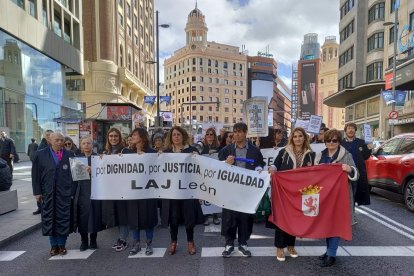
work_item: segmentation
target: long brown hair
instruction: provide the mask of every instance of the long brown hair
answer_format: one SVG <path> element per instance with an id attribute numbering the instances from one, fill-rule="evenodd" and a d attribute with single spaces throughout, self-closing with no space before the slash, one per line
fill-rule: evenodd
<path id="1" fill-rule="evenodd" d="M 142 128 L 135 128 L 130 134 L 132 138 L 132 135 L 137 132 L 142 141 L 143 147 L 142 145 L 142 150 L 145 150 L 149 148 L 149 135 L 146 129 Z M 133 144 L 132 147 L 132 149 L 136 151 L 136 144 Z"/>
<path id="2" fill-rule="evenodd" d="M 179 131 L 182 135 L 183 139 L 183 146 L 190 145 L 190 138 L 186 130 L 179 126 L 175 126 L 171 128 L 167 135 L 167 137 L 165 140 L 165 149 L 171 150 L 173 149 L 172 136 L 172 132 L 175 130 Z"/>
<path id="3" fill-rule="evenodd" d="M 109 134 L 113 132 L 115 132 L 119 137 L 119 143 L 120 147 L 119 151 L 121 151 L 124 147 L 122 136 L 122 135 L 119 129 L 115 128 L 110 128 L 108 132 L 107 133 L 106 139 L 105 152 L 107 154 L 111 154 L 112 152 L 112 146 L 109 142 Z"/>
<path id="4" fill-rule="evenodd" d="M 204 144 L 207 145 L 207 141 L 206 137 L 209 132 L 213 133 L 214 141 L 213 139 L 212 146 L 215 147 L 219 147 L 220 144 L 219 143 L 218 138 L 216 133 L 215 128 L 211 127 L 206 130 L 206 133 L 204 139 Z"/>
<path id="5" fill-rule="evenodd" d="M 304 142 L 302 146 L 303 153 L 304 152 L 308 151 L 306 150 L 311 150 L 310 144 L 309 141 L 309 137 L 305 130 L 302 127 L 298 127 L 293 129 L 288 139 L 287 147 L 291 147 L 293 150 L 295 146 L 293 140 L 294 133 L 298 131 L 301 132 L 304 137 Z"/>

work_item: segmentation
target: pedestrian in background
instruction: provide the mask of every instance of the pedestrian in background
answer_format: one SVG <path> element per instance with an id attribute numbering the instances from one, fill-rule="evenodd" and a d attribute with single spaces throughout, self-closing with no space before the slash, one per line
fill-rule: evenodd
<path id="1" fill-rule="evenodd" d="M 53 132 L 54 131 L 49 129 L 44 132 L 43 137 L 40 144 L 39 145 L 38 149 L 37 150 L 39 151 L 45 148 L 50 146 L 50 136 Z"/>
<path id="2" fill-rule="evenodd" d="M 76 155 L 82 154 L 81 153 L 81 151 L 73 141 L 71 137 L 65 136 L 64 141 L 64 146 L 66 150 L 71 151 Z"/>
<path id="3" fill-rule="evenodd" d="M 341 139 L 341 134 L 337 129 L 332 129 L 325 132 L 323 139 L 325 142 L 326 149 L 325 149 L 316 156 L 315 160 L 315 164 L 324 164 L 337 163 L 342 164 L 342 169 L 348 173 L 349 183 L 349 199 L 350 209 L 352 213 L 353 207 L 352 208 L 353 202 L 352 185 L 350 181 L 356 181 L 358 178 L 358 172 L 355 166 L 352 156 L 345 148 L 340 145 Z M 333 265 L 336 261 L 336 255 L 338 247 L 339 247 L 340 237 L 327 237 L 326 239 L 327 251 L 322 255 L 318 259 L 322 261 L 320 265 L 322 267 L 328 267 Z"/>
<path id="4" fill-rule="evenodd" d="M 269 167 L 269 171 L 272 172 L 276 170 L 281 171 L 290 170 L 302 167 L 310 166 L 314 166 L 315 153 L 310 149 L 309 138 L 305 130 L 301 127 L 297 127 L 292 131 L 287 144 L 284 148 L 280 150 L 278 156 L 276 157 L 273 165 Z M 287 246 L 287 251 L 292 258 L 297 258 L 298 254 L 295 248 L 295 243 L 296 237 L 291 235 L 272 223 L 268 222 L 266 227 L 275 228 L 275 237 L 274 244 L 276 248 L 276 257 L 278 261 L 285 261 L 285 249 Z"/>
<path id="5" fill-rule="evenodd" d="M 153 147 L 156 152 L 163 151 L 164 139 L 164 135 L 161 133 L 157 133 L 153 135 L 152 143 Z"/>
<path id="6" fill-rule="evenodd" d="M 0 159 L 0 192 L 10 190 L 10 188 L 12 184 L 12 180 L 10 170 L 6 161 L 1 158 Z"/>
<path id="7" fill-rule="evenodd" d="M 49 237 L 51 247 L 50 252 L 50 256 L 61 255 L 67 254 L 66 245 L 67 236 L 72 232 L 73 223 L 71 221 L 72 199 L 74 192 L 74 183 L 72 180 L 69 158 L 74 156 L 73 152 L 63 149 L 64 136 L 60 133 L 52 133 L 50 136 L 51 143 L 50 147 L 40 151 L 36 155 L 32 167 L 32 181 L 33 191 L 37 201 L 42 203 L 42 212 L 41 216 L 42 226 L 42 234 Z"/>
<path id="8" fill-rule="evenodd" d="M 141 251 L 141 240 L 140 231 L 144 230 L 146 235 L 145 250 L 145 254 L 148 256 L 153 254 L 153 249 L 152 244 L 154 233 L 154 228 L 158 223 L 157 199 L 142 199 L 138 200 L 128 200 L 127 208 L 128 218 L 128 226 L 132 229 L 133 243 L 131 250 L 129 252 L 130 255 L 134 255 Z M 139 154 L 156 153 L 156 151 L 150 147 L 150 142 L 148 132 L 143 128 L 136 128 L 131 134 L 131 141 L 133 153 Z"/>
<path id="9" fill-rule="evenodd" d="M 221 141 L 219 138 L 220 144 L 219 151 L 223 148 L 232 143 L 233 143 L 233 133 L 229 131 L 225 131 L 221 138 Z"/>
<path id="10" fill-rule="evenodd" d="M 285 137 L 285 133 L 283 129 L 274 129 L 274 148 L 277 149 L 277 148 L 286 146 L 287 142 L 287 139 Z"/>
<path id="11" fill-rule="evenodd" d="M 76 219 L 75 222 L 79 233 L 81 237 L 80 251 L 84 251 L 88 249 L 97 249 L 97 233 L 105 228 L 102 221 L 102 201 L 98 200 L 91 200 L 91 179 L 87 180 L 82 180 L 77 182 L 76 192 L 74 199 L 74 215 Z M 80 143 L 81 153 L 76 157 L 86 157 L 88 161 L 88 165 L 87 169 L 90 175 L 91 171 L 91 156 L 98 156 L 93 150 L 93 141 L 89 136 L 81 139 Z"/>
<path id="12" fill-rule="evenodd" d="M 372 144 L 367 145 L 364 140 L 356 137 L 357 126 L 353 123 L 347 123 L 344 128 L 345 135 L 343 140 L 341 141 L 341 145 L 352 155 L 354 162 L 359 173 L 359 179 L 353 182 L 352 188 L 354 197 L 354 203 L 357 203 L 359 205 L 370 205 L 370 194 L 367 176 L 366 166 L 365 161 L 370 157 L 372 148 Z M 358 223 L 354 215 L 353 224 Z"/>
<path id="13" fill-rule="evenodd" d="M 116 252 L 121 252 L 127 248 L 127 238 L 129 234 L 128 221 L 127 205 L 127 201 L 123 200 L 106 200 L 102 202 L 103 220 L 105 224 L 108 228 L 111 227 L 118 226 L 119 237 L 112 247 Z M 124 147 L 121 132 L 116 128 L 110 128 L 107 134 L 104 154 L 108 155 L 128 153 L 132 153 L 132 151 Z"/>
<path id="14" fill-rule="evenodd" d="M 183 222 L 185 226 L 187 236 L 188 248 L 188 253 L 193 256 L 196 252 L 196 248 L 194 240 L 194 229 L 195 225 L 203 223 L 203 216 L 200 204 L 198 199 L 182 199 L 178 200 L 168 199 L 164 199 L 162 202 L 162 209 L 161 213 L 162 225 L 170 225 L 170 232 L 171 240 L 168 249 L 168 254 L 171 255 L 175 254 L 177 246 L 178 234 L 178 230 L 180 222 Z M 191 146 L 190 145 L 190 138 L 187 132 L 182 128 L 178 126 L 174 126 L 168 133 L 165 143 L 165 153 L 194 153 L 198 154 L 197 149 Z"/>
<path id="15" fill-rule="evenodd" d="M 217 135 L 215 129 L 216 128 L 208 128 L 204 137 L 202 144 L 202 149 L 201 154 L 204 155 L 208 156 L 212 154 L 217 153 L 219 150 L 220 146 Z M 220 221 L 217 213 L 212 213 L 213 222 L 215 225 L 219 225 Z M 207 226 L 210 224 L 209 217 L 211 215 L 205 215 L 204 220 L 204 225 Z"/>
<path id="16" fill-rule="evenodd" d="M 28 150 L 27 153 L 30 160 L 31 161 L 33 162 L 34 158 L 38 148 L 38 143 L 37 145 L 36 140 L 35 138 L 31 138 L 31 142 L 28 146 Z"/>
<path id="17" fill-rule="evenodd" d="M 14 141 L 10 138 L 8 137 L 6 132 L 4 131 L 0 131 L 0 158 L 1 158 L 6 161 L 8 166 L 9 166 L 10 171 L 12 179 L 13 177 L 13 162 L 16 151 Z"/>
<path id="18" fill-rule="evenodd" d="M 230 165 L 235 165 L 247 169 L 261 171 L 265 165 L 262 154 L 261 154 L 260 150 L 247 140 L 247 125 L 241 122 L 235 124 L 233 127 L 233 133 L 234 143 L 231 144 L 223 148 L 219 153 L 219 160 L 224 161 Z M 246 257 L 250 257 L 251 253 L 247 244 L 253 229 L 254 215 L 235 211 L 223 208 L 222 211 L 222 224 L 221 233 L 225 238 L 225 247 L 222 253 L 222 257 L 231 257 L 234 250 L 234 242 L 237 233 L 238 239 L 238 250 Z M 252 164 L 240 159 L 249 159 L 253 160 Z"/>

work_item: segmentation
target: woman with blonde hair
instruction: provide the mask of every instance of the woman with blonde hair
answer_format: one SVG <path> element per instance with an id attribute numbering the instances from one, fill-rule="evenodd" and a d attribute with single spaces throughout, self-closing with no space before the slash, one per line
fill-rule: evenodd
<path id="1" fill-rule="evenodd" d="M 304 129 L 299 126 L 292 131 L 285 148 L 281 149 L 273 164 L 269 169 L 269 171 L 281 171 L 294 169 L 302 167 L 311 166 L 314 164 L 315 154 L 310 147 L 308 135 Z M 277 261 L 285 261 L 285 252 L 284 250 L 287 246 L 287 251 L 292 258 L 298 257 L 298 253 L 295 249 L 295 243 L 296 237 L 289 234 L 284 231 L 277 226 L 274 225 L 269 222 L 267 227 L 275 228 L 275 240 L 274 244 L 277 249 L 276 252 Z"/>

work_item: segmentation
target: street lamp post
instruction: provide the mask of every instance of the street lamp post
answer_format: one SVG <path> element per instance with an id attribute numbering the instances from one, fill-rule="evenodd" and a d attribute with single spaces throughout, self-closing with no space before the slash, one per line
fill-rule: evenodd
<path id="1" fill-rule="evenodd" d="M 159 69 L 159 27 L 165 28 L 169 28 L 171 26 L 168 24 L 158 24 L 158 17 L 159 11 L 155 11 L 156 15 L 155 20 L 156 20 L 155 24 L 156 28 L 156 61 L 146 61 L 147 64 L 152 64 L 156 63 L 156 82 L 157 80 L 156 87 L 157 108 L 157 109 L 155 125 L 157 126 L 155 127 L 159 127 L 161 126 L 160 117 L 160 90 Z"/>

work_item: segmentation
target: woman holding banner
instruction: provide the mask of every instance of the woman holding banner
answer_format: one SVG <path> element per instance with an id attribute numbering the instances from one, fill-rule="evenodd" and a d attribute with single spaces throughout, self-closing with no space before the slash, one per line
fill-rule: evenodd
<path id="1" fill-rule="evenodd" d="M 154 228 L 158 223 L 157 203 L 157 199 L 142 199 L 140 200 L 128 200 L 127 204 L 128 222 L 128 226 L 132 229 L 133 241 L 134 239 L 132 248 L 129 252 L 130 255 L 134 255 L 141 251 L 140 238 L 140 230 L 145 230 L 146 236 L 146 245 L 145 254 L 149 256 L 153 254 L 152 241 L 153 240 Z M 131 139 L 132 148 L 137 154 L 156 153 L 156 151 L 150 147 L 148 132 L 143 128 L 136 128 L 131 134 L 132 141 Z"/>
<path id="2" fill-rule="evenodd" d="M 281 149 L 273 164 L 269 169 L 270 172 L 277 170 L 277 171 L 281 171 L 294 169 L 307 166 L 312 166 L 314 163 L 315 154 L 310 147 L 309 138 L 305 130 L 301 127 L 297 127 L 292 131 L 285 148 Z M 285 261 L 285 252 L 284 250 L 287 246 L 287 251 L 292 258 L 297 258 L 298 254 L 295 248 L 295 243 L 296 237 L 291 235 L 268 221 L 267 226 L 275 229 L 275 239 L 274 244 L 277 249 L 276 252 L 277 261 Z"/>
<path id="3" fill-rule="evenodd" d="M 112 247 L 116 252 L 124 251 L 127 247 L 127 239 L 129 232 L 128 224 L 127 205 L 127 201 L 123 200 L 106 200 L 102 202 L 103 216 L 103 220 L 107 227 L 118 226 L 119 232 L 119 237 Z M 128 149 L 129 148 L 124 148 L 121 132 L 116 128 L 110 128 L 107 134 L 104 154 L 110 155 L 115 154 L 131 153 L 134 152 Z"/>
<path id="4" fill-rule="evenodd" d="M 349 193 L 350 209 L 352 213 L 353 207 L 353 202 L 352 185 L 350 181 L 356 181 L 358 178 L 358 172 L 355 166 L 352 155 L 342 146 L 340 145 L 341 141 L 341 134 L 337 129 L 332 129 L 325 132 L 323 137 L 325 144 L 326 148 L 316 156 L 315 160 L 315 164 L 323 164 L 338 163 L 342 164 L 342 170 L 348 173 L 349 183 Z M 318 258 L 322 261 L 321 267 L 327 267 L 331 266 L 335 264 L 336 258 L 336 253 L 339 246 L 340 238 L 338 237 L 328 237 L 326 239 L 327 249 L 325 253 Z"/>
<path id="5" fill-rule="evenodd" d="M 206 133 L 203 140 L 203 146 L 201 154 L 203 155 L 207 155 L 207 156 L 218 152 L 220 147 L 220 146 L 215 129 L 215 128 L 211 127 L 206 130 Z M 213 213 L 213 222 L 215 225 L 219 225 L 220 221 L 217 213 Z M 210 224 L 209 219 L 209 215 L 205 215 L 204 225 L 207 226 Z"/>
<path id="6" fill-rule="evenodd" d="M 185 226 L 186 230 L 188 245 L 188 253 L 193 256 L 196 252 L 196 249 L 194 241 L 194 225 L 203 223 L 203 216 L 200 204 L 198 199 L 189 199 L 177 200 L 167 199 L 162 201 L 162 212 L 161 216 L 162 224 L 170 226 L 171 241 L 168 247 L 168 254 L 171 255 L 175 254 L 177 245 L 179 223 L 183 222 Z M 196 148 L 190 146 L 190 139 L 188 133 L 182 128 L 178 126 L 174 126 L 168 133 L 165 143 L 165 153 L 198 153 Z"/>
<path id="7" fill-rule="evenodd" d="M 81 237 L 81 242 L 80 251 L 84 251 L 88 249 L 97 249 L 97 232 L 103 230 L 104 226 L 102 222 L 102 202 L 99 200 L 91 200 L 91 179 L 78 181 L 74 201 L 74 213 L 76 218 L 75 222 Z M 98 155 L 92 150 L 93 144 L 91 137 L 81 138 L 80 145 L 82 153 L 76 157 L 87 157 L 88 161 L 88 170 L 90 174 L 91 156 Z M 88 238 L 88 233 L 90 233 L 90 244 Z"/>

